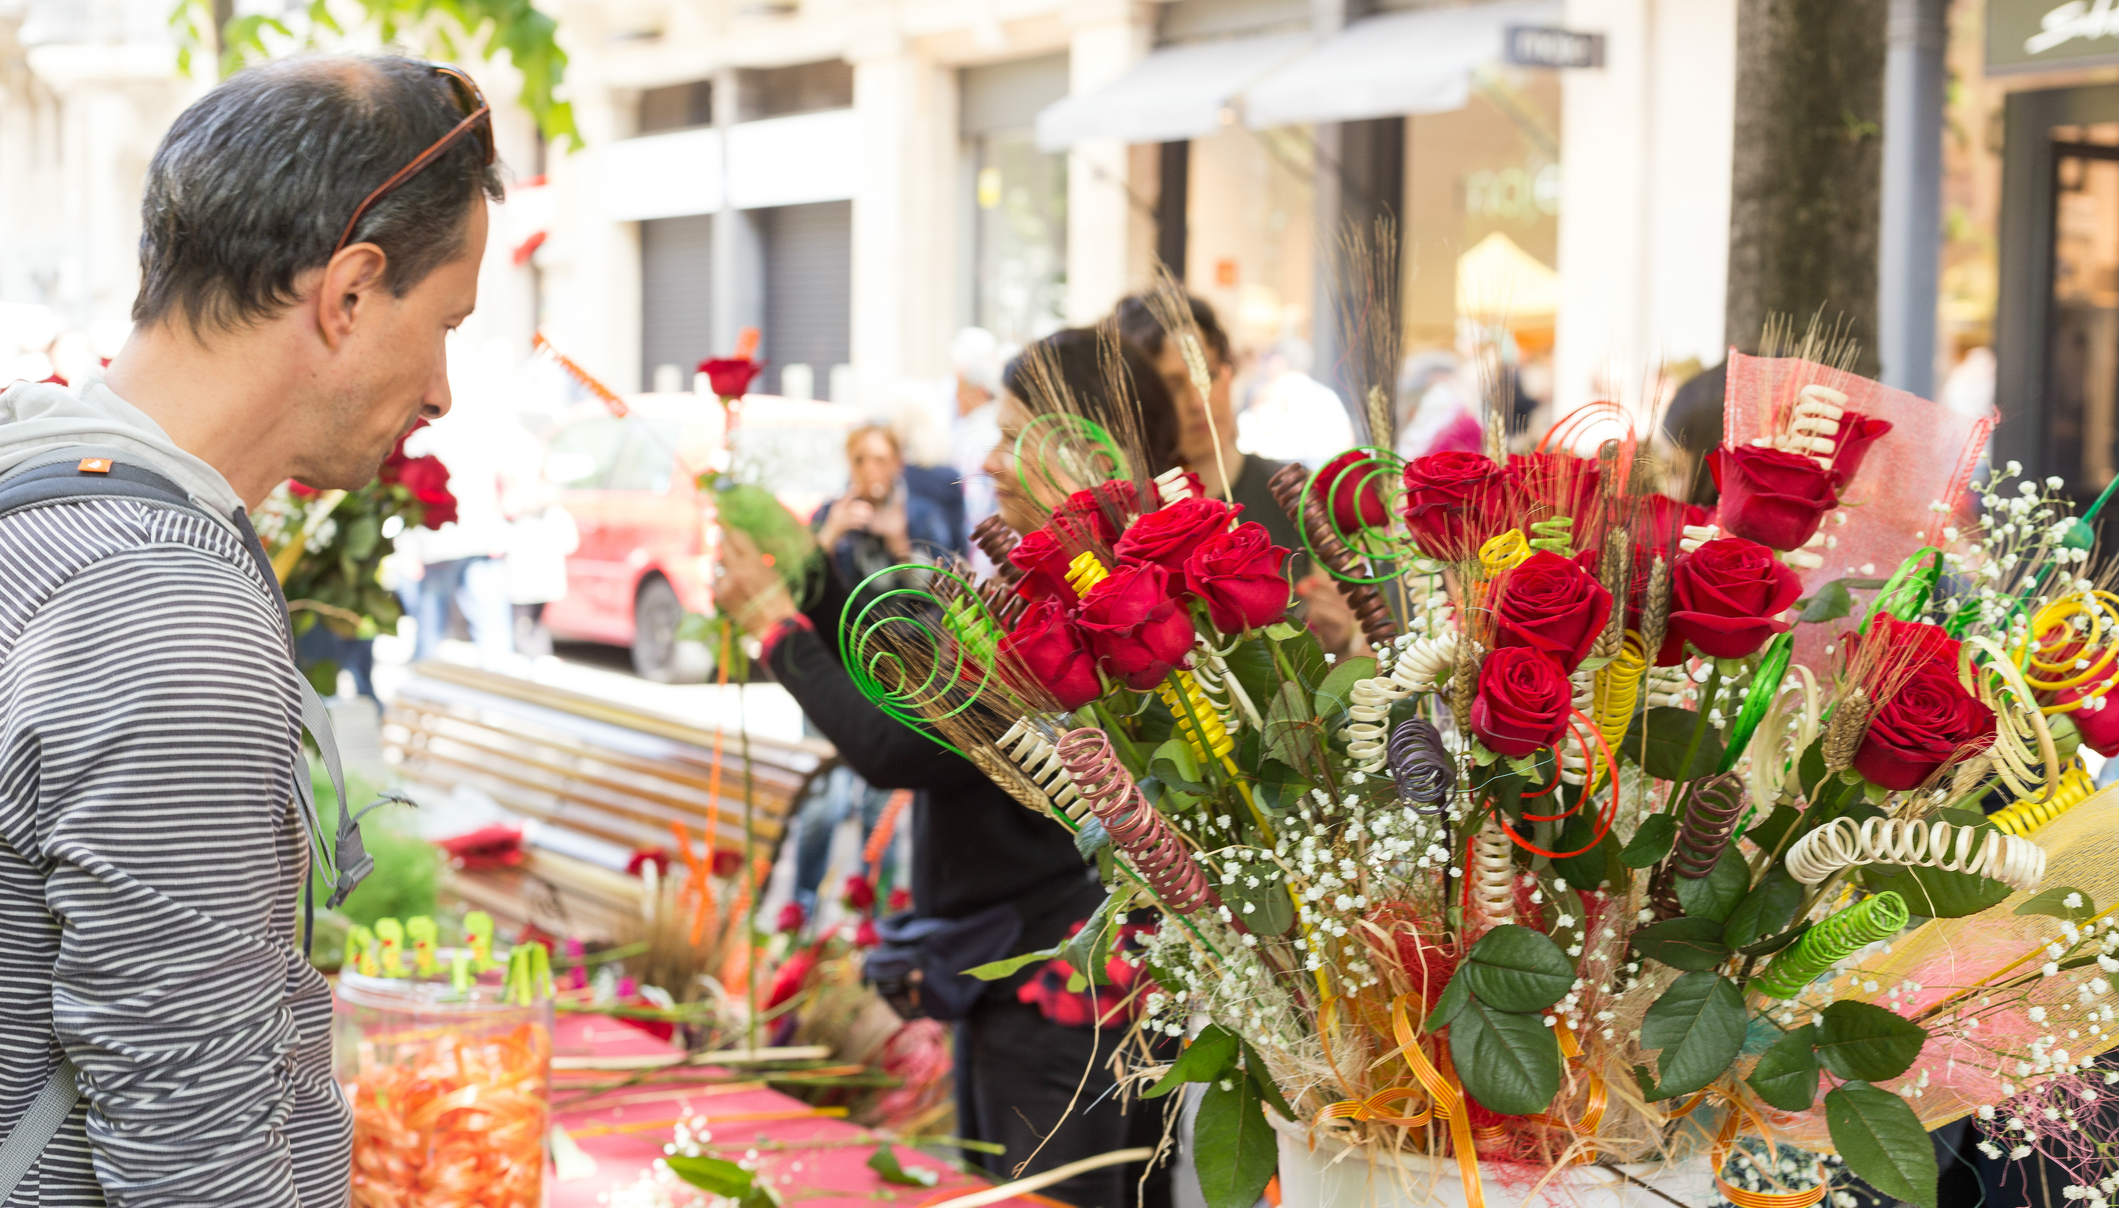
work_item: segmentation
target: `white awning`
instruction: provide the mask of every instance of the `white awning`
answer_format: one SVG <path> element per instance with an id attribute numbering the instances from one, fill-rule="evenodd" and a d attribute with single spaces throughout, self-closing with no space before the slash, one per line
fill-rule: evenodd
<path id="1" fill-rule="evenodd" d="M 1506 28 L 1511 25 L 1550 25 L 1560 23 L 1565 7 L 1554 0 L 1505 0 L 1460 7 L 1399 12 L 1360 19 L 1243 91 L 1242 110 L 1246 123 L 1254 128 L 1455 111 L 1466 103 L 1474 70 L 1503 59 Z"/>
<path id="2" fill-rule="evenodd" d="M 1292 60 L 1315 43 L 1311 35 L 1298 33 L 1185 44 L 1155 51 L 1101 89 L 1065 98 L 1040 111 L 1035 125 L 1039 148 L 1053 152 L 1090 139 L 1114 139 L 1129 143 L 1151 143 L 1183 140 L 1207 134 L 1224 125 L 1224 111 L 1254 82 Z"/>

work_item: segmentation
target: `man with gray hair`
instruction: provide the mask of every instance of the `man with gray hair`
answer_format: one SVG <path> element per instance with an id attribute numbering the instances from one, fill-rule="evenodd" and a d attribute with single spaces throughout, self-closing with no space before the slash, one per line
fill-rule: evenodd
<path id="1" fill-rule="evenodd" d="M 327 724 L 292 661 L 287 607 L 245 513 L 290 476 L 317 488 L 361 488 L 414 422 L 447 412 L 446 337 L 473 309 L 490 199 L 499 199 L 490 110 L 469 78 L 450 68 L 386 56 L 292 60 L 239 73 L 190 106 L 169 130 L 147 170 L 134 331 L 104 377 L 79 389 L 20 384 L 0 394 L 0 932 L 0 1201 L 6 1204 L 336 1206 L 349 1199 L 350 1112 L 331 1070 L 330 992 L 299 946 L 315 816 L 300 735 L 310 728 L 336 773 Z M 358 864 L 358 842 L 340 834 L 338 865 Z"/>

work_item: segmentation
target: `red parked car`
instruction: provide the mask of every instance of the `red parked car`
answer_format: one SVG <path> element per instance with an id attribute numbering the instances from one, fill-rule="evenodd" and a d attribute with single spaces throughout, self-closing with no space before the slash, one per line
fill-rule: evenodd
<path id="1" fill-rule="evenodd" d="M 596 405 L 572 414 L 554 430 L 547 444 L 543 473 L 578 530 L 578 546 L 566 561 L 566 597 L 546 605 L 542 620 L 554 638 L 628 646 L 638 675 L 662 682 L 699 682 L 712 674 L 712 654 L 701 644 L 676 639 L 684 614 L 711 611 L 713 554 L 718 533 L 710 495 L 696 487 L 696 475 L 716 462 L 724 446 L 721 409 L 711 397 L 683 394 L 636 396 L 627 400 L 631 414 L 620 420 Z M 843 491 L 847 476 L 843 438 L 855 421 L 848 409 L 823 403 L 754 395 L 744 401 L 736 432 L 735 457 L 748 479 L 769 484 L 795 515 L 807 519 L 821 503 Z"/>

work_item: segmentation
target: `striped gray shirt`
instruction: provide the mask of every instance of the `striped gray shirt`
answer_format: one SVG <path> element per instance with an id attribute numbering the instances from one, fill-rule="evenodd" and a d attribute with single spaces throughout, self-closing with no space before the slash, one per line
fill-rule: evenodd
<path id="1" fill-rule="evenodd" d="M 307 773 L 300 751 L 300 701 L 274 586 L 267 582 L 236 534 L 202 514 L 134 501 L 89 500 L 26 509 L 0 519 L 0 1133 L 10 1130 L 56 1067 L 62 1044 L 81 1071 L 83 1101 L 5 1208 L 208 1205 L 338 1207 L 349 1200 L 350 1115 L 331 1071 L 330 989 L 298 952 L 298 903 L 310 856 L 293 800 L 293 775 Z"/>

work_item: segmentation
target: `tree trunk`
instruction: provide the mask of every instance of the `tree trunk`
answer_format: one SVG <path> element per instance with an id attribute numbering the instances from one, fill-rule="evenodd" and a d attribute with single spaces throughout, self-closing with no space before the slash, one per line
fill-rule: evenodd
<path id="1" fill-rule="evenodd" d="M 1739 0 L 1732 197 L 1726 313 L 1728 342 L 1746 352 L 1757 352 L 1764 323 L 1776 316 L 1792 319 L 1799 329 L 1822 308 L 1826 323 L 1842 318 L 1861 349 L 1857 372 L 1875 372 L 1883 94 L 1887 0 Z"/>

